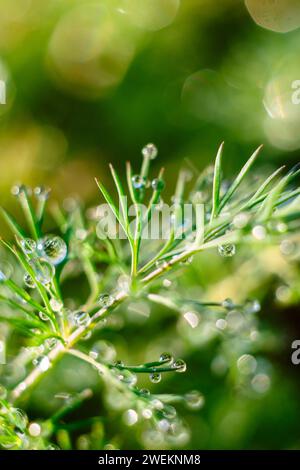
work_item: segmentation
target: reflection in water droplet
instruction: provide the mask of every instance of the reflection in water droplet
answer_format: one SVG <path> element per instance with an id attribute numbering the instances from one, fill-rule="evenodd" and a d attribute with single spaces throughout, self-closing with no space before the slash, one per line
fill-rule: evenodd
<path id="1" fill-rule="evenodd" d="M 149 375 L 149 377 L 151 382 L 154 383 L 159 383 L 161 380 L 161 374 L 156 372 L 154 372 Z"/>
<path id="2" fill-rule="evenodd" d="M 187 368 L 185 361 L 181 359 L 179 359 L 175 361 L 172 366 L 176 371 L 176 372 L 181 373 L 185 372 Z"/>
<path id="3" fill-rule="evenodd" d="M 110 307 L 114 302 L 114 297 L 112 295 L 108 294 L 105 293 L 100 295 L 98 300 L 100 305 L 103 307 Z"/>
<path id="4" fill-rule="evenodd" d="M 27 287 L 32 289 L 36 287 L 34 280 L 28 273 L 26 274 L 25 274 L 23 279 L 24 283 Z"/>
<path id="5" fill-rule="evenodd" d="M 236 252 L 236 248 L 234 244 L 228 244 L 224 245 L 219 245 L 218 250 L 219 254 L 223 257 L 232 257 L 234 256 Z"/>
<path id="6" fill-rule="evenodd" d="M 35 240 L 34 240 L 30 238 L 23 238 L 20 243 L 22 248 L 24 252 L 24 253 L 29 254 L 33 253 L 35 250 L 37 245 L 36 244 Z"/>
<path id="7" fill-rule="evenodd" d="M 186 405 L 188 408 L 193 409 L 193 410 L 202 408 L 204 405 L 205 401 L 204 397 L 199 391 L 195 390 L 196 391 L 191 391 L 185 394 L 184 397 Z"/>
<path id="8" fill-rule="evenodd" d="M 54 265 L 60 264 L 65 258 L 67 254 L 67 246 L 65 242 L 61 237 L 54 235 L 48 235 L 38 241 L 37 247 L 43 258 L 44 258 L 49 262 Z"/>

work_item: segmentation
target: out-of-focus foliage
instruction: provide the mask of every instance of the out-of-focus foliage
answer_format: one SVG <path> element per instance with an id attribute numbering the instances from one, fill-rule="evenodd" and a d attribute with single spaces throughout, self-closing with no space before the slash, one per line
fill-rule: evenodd
<path id="1" fill-rule="evenodd" d="M 140 159 L 139 149 L 147 141 L 155 140 L 160 150 L 160 164 L 168 163 L 166 197 L 170 196 L 178 168 L 184 163 L 195 176 L 210 162 L 217 143 L 226 139 L 227 149 L 223 172 L 230 177 L 254 147 L 264 142 L 265 149 L 258 162 L 258 173 L 264 174 L 280 165 L 297 163 L 300 146 L 299 59 L 300 24 L 298 0 L 224 0 L 217 2 L 203 0 L 0 0 L 0 79 L 6 83 L 6 104 L 0 104 L 0 204 L 13 210 L 9 188 L 16 183 L 52 187 L 54 199 L 62 201 L 65 209 L 70 209 L 74 201 L 70 195 L 96 206 L 97 190 L 92 178 L 97 174 L 109 186 L 105 164 L 110 161 L 120 170 L 126 160 Z M 228 297 L 238 302 L 250 297 L 260 300 L 263 309 L 258 315 L 262 328 L 251 325 L 249 356 L 255 356 L 256 363 L 246 357 L 247 374 L 239 362 L 241 344 L 222 340 L 224 323 L 218 312 L 207 311 L 199 315 L 189 308 L 176 313 L 166 306 L 133 301 L 121 315 L 113 315 L 110 325 L 99 333 L 100 349 L 131 364 L 151 360 L 167 348 L 186 359 L 189 372 L 183 376 L 167 376 L 154 390 L 164 392 L 200 389 L 205 399 L 205 406 L 192 414 L 179 404 L 185 440 L 170 445 L 213 448 L 299 448 L 299 371 L 290 361 L 290 344 L 300 333 L 298 317 L 300 284 L 299 269 L 299 250 L 296 239 L 295 244 L 261 250 L 253 246 L 241 248 L 234 258 L 224 261 L 217 253 L 207 252 L 198 257 L 185 272 L 166 280 L 166 289 L 172 287 L 179 297 L 221 301 Z M 81 385 L 102 392 L 97 374 L 83 363 L 74 362 L 75 358 L 67 357 L 33 394 L 27 409 L 31 421 L 47 419 L 63 401 L 68 404 L 82 389 Z M 75 445 L 79 448 L 154 446 L 148 434 L 141 442 L 140 429 L 128 434 L 128 427 L 135 415 L 125 415 L 121 424 L 113 407 L 107 421 L 88 422 L 86 434 L 79 430 Z M 6 447 L 16 447 L 25 428 L 21 413 L 13 408 L 0 416 L 0 423 L 7 427 Z M 65 294 L 71 310 L 87 290 L 81 280 L 67 284 Z M 1 323 L 0 339 L 10 337 L 9 355 L 14 355 L 24 344 Z M 76 419 L 97 414 L 107 406 L 94 397 L 83 413 L 75 412 Z M 62 428 L 57 438 L 59 447 L 69 448 L 68 434 Z M 5 253 L 1 254 L 2 263 L 12 263 Z M 54 226 L 49 218 L 45 223 L 48 231 Z M 9 233 L 1 220 L 1 235 Z M 26 434 L 26 438 L 34 445 L 34 436 Z M 24 365 L 33 359 L 25 354 Z M 48 446 L 38 438 L 39 447 Z M 46 420 L 45 437 L 50 432 Z"/>

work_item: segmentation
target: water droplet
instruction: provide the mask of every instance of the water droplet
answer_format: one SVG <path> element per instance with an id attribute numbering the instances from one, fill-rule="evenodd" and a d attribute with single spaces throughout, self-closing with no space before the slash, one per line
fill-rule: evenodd
<path id="1" fill-rule="evenodd" d="M 145 188 L 146 184 L 146 179 L 143 177 L 139 175 L 135 175 L 133 176 L 132 177 L 132 184 L 134 188 L 134 189 L 139 190 Z"/>
<path id="2" fill-rule="evenodd" d="M 152 160 L 156 158 L 158 153 L 157 147 L 152 143 L 150 143 L 145 146 L 144 146 L 142 150 L 142 154 L 144 158 L 148 158 Z"/>
<path id="3" fill-rule="evenodd" d="M 48 315 L 45 313 L 41 311 L 40 310 L 39 315 L 40 319 L 44 321 L 48 321 L 50 320 Z"/>
<path id="4" fill-rule="evenodd" d="M 195 390 L 189 392 L 184 395 L 185 403 L 188 408 L 194 410 L 202 408 L 204 406 L 205 400 L 204 396 L 199 391 Z"/>
<path id="5" fill-rule="evenodd" d="M 16 197 L 21 195 L 22 193 L 26 193 L 27 189 L 28 188 L 24 185 L 14 185 L 11 189 L 11 194 Z"/>
<path id="6" fill-rule="evenodd" d="M 73 313 L 73 320 L 75 325 L 79 327 L 82 326 L 87 326 L 89 325 L 91 320 L 89 315 L 87 312 L 83 311 L 78 311 Z"/>
<path id="7" fill-rule="evenodd" d="M 219 330 L 223 330 L 222 331 L 226 329 L 227 325 L 227 321 L 224 319 L 218 319 L 216 322 L 216 326 Z"/>
<path id="8" fill-rule="evenodd" d="M 51 444 L 47 446 L 46 450 L 54 451 L 61 450 L 60 447 L 54 444 Z"/>
<path id="9" fill-rule="evenodd" d="M 266 237 L 267 232 L 265 227 L 261 225 L 256 225 L 252 230 L 252 234 L 255 239 L 260 240 L 264 240 Z"/>
<path id="10" fill-rule="evenodd" d="M 175 361 L 172 366 L 176 371 L 176 372 L 181 373 L 185 372 L 187 368 L 185 361 L 181 359 L 179 359 Z"/>
<path id="11" fill-rule="evenodd" d="M 65 242 L 61 237 L 54 235 L 47 235 L 38 241 L 37 247 L 42 256 L 49 262 L 54 265 L 61 263 L 66 257 L 67 253 L 67 246 Z"/>
<path id="12" fill-rule="evenodd" d="M 193 260 L 193 256 L 190 256 L 184 260 L 179 263 L 182 265 L 187 265 L 191 264 Z"/>
<path id="13" fill-rule="evenodd" d="M 245 304 L 244 309 L 245 313 L 250 314 L 258 313 L 261 309 L 261 306 L 259 301 L 257 300 L 247 300 Z"/>
<path id="14" fill-rule="evenodd" d="M 22 431 L 24 431 L 26 428 L 28 423 L 28 419 L 27 415 L 22 409 L 18 408 L 12 408 L 10 411 L 10 416 L 15 426 L 21 430 Z"/>
<path id="15" fill-rule="evenodd" d="M 234 256 L 236 252 L 236 248 L 234 244 L 227 244 L 225 245 L 220 245 L 218 246 L 218 250 L 219 254 L 223 257 L 230 257 Z"/>
<path id="16" fill-rule="evenodd" d="M 290 256 L 294 254 L 296 251 L 297 246 L 295 242 L 285 239 L 287 240 L 283 240 L 280 244 L 280 250 L 282 254 L 286 256 Z"/>
<path id="17" fill-rule="evenodd" d="M 147 408 L 145 408 L 142 412 L 142 416 L 146 419 L 151 419 L 153 414 L 151 409 Z"/>
<path id="18" fill-rule="evenodd" d="M 11 277 L 12 273 L 12 266 L 8 263 L 6 261 L 2 261 L 0 264 L 0 283 L 5 281 L 9 279 Z"/>
<path id="19" fill-rule="evenodd" d="M 33 360 L 33 363 L 40 371 L 45 372 L 50 368 L 50 361 L 48 357 L 46 356 L 39 356 L 39 357 Z"/>
<path id="20" fill-rule="evenodd" d="M 226 298 L 222 303 L 222 307 L 223 307 L 228 310 L 232 310 L 235 306 L 235 305 L 232 299 L 228 298 Z"/>
<path id="21" fill-rule="evenodd" d="M 149 389 L 143 388 L 141 389 L 140 390 L 140 394 L 145 396 L 149 396 L 150 394 L 150 393 Z"/>
<path id="22" fill-rule="evenodd" d="M 261 373 L 254 376 L 251 383 L 254 390 L 256 392 L 260 394 L 266 393 L 269 390 L 271 383 L 270 377 L 266 374 Z"/>
<path id="23" fill-rule="evenodd" d="M 43 186 L 39 186 L 34 188 L 34 194 L 37 199 L 43 201 L 47 200 L 49 197 L 51 190 L 50 188 L 46 188 Z"/>
<path id="24" fill-rule="evenodd" d="M 185 312 L 183 316 L 186 321 L 192 328 L 196 328 L 198 326 L 199 322 L 199 317 L 198 313 L 191 311 Z"/>
<path id="25" fill-rule="evenodd" d="M 110 307 L 114 302 L 114 297 L 109 294 L 101 294 L 98 300 L 99 302 L 102 307 Z"/>
<path id="26" fill-rule="evenodd" d="M 137 376 L 131 372 L 129 371 L 124 370 L 123 372 L 122 370 L 122 376 L 121 381 L 126 384 L 133 387 L 134 386 L 136 385 L 137 381 Z"/>
<path id="27" fill-rule="evenodd" d="M 252 355 L 248 354 L 244 354 L 239 358 L 237 362 L 237 366 L 240 372 L 244 375 L 249 375 L 255 372 L 257 366 L 257 362 L 255 358 Z"/>
<path id="28" fill-rule="evenodd" d="M 124 422 L 129 426 L 131 426 L 137 423 L 138 419 L 138 415 L 136 411 L 132 409 L 129 409 L 124 413 L 123 418 Z"/>
<path id="29" fill-rule="evenodd" d="M 247 224 L 249 220 L 249 215 L 245 213 L 240 213 L 235 216 L 233 220 L 233 224 L 235 228 L 240 229 L 244 228 Z"/>
<path id="30" fill-rule="evenodd" d="M 59 299 L 51 298 L 50 301 L 50 305 L 52 309 L 54 312 L 58 312 L 62 309 L 63 305 L 63 304 Z"/>
<path id="31" fill-rule="evenodd" d="M 113 345 L 107 341 L 101 340 L 100 340 L 93 344 L 91 351 L 89 352 L 90 358 L 91 356 L 95 360 L 99 358 L 102 362 L 108 363 L 112 363 L 115 361 L 116 355 L 116 351 Z"/>
<path id="32" fill-rule="evenodd" d="M 26 274 L 25 274 L 23 279 L 24 283 L 27 287 L 32 289 L 36 287 L 35 283 L 33 278 L 28 273 Z"/>
<path id="33" fill-rule="evenodd" d="M 162 412 L 164 417 L 167 419 L 172 420 L 176 417 L 177 413 L 176 408 L 175 410 L 174 406 L 168 405 L 164 405 Z"/>
<path id="34" fill-rule="evenodd" d="M 52 350 L 57 344 L 58 343 L 57 338 L 53 337 L 51 338 L 47 338 L 45 341 L 45 345 L 47 349 Z"/>
<path id="35" fill-rule="evenodd" d="M 172 284 L 172 281 L 168 279 L 164 279 L 163 281 L 163 285 L 165 288 L 169 288 Z"/>
<path id="36" fill-rule="evenodd" d="M 29 254 L 33 253 L 36 249 L 36 245 L 37 247 L 35 240 L 34 240 L 30 238 L 23 238 L 25 239 L 21 239 L 20 244 L 24 253 Z"/>
<path id="37" fill-rule="evenodd" d="M 29 424 L 28 430 L 29 434 L 33 437 L 38 437 L 41 433 L 41 426 L 37 423 L 33 422 Z"/>
<path id="38" fill-rule="evenodd" d="M 160 355 L 159 361 L 164 363 L 165 364 L 169 364 L 173 362 L 173 357 L 170 353 L 166 352 L 165 352 Z"/>
<path id="39" fill-rule="evenodd" d="M 41 284 L 46 285 L 50 283 L 55 273 L 55 269 L 54 268 L 51 264 L 46 261 L 42 259 L 38 259 L 34 260 L 31 260 L 30 263 L 35 273 L 36 278 Z"/>
<path id="40" fill-rule="evenodd" d="M 162 191 L 164 189 L 165 185 L 165 183 L 163 179 L 159 178 L 156 178 L 152 180 L 151 185 L 153 190 L 158 191 Z"/>
<path id="41" fill-rule="evenodd" d="M 159 383 L 161 380 L 161 374 L 157 372 L 154 372 L 149 375 L 149 377 L 151 382 L 154 383 Z"/>

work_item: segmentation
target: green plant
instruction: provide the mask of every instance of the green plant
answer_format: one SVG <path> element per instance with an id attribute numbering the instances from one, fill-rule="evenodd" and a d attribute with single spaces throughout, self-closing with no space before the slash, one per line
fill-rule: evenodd
<path id="1" fill-rule="evenodd" d="M 146 421 L 147 432 L 159 434 L 165 446 L 181 445 L 188 433 L 172 405 L 186 401 L 193 409 L 201 408 L 204 399 L 201 393 L 195 391 L 184 394 L 154 394 L 136 385 L 136 374 L 148 374 L 153 383 L 161 382 L 161 374 L 186 372 L 185 361 L 162 351 L 161 357 L 140 365 L 129 365 L 113 361 L 104 350 L 88 350 L 87 345 L 95 331 L 98 335 L 113 310 L 119 312 L 133 299 L 141 299 L 179 311 L 182 306 L 188 304 L 198 311 L 217 307 L 229 312 L 239 309 L 244 313 L 257 313 L 261 307 L 255 299 L 238 305 L 229 299 L 219 302 L 185 299 L 171 290 L 168 295 L 160 290 L 167 281 L 166 275 L 192 262 L 192 257 L 207 250 L 217 250 L 222 257 L 233 257 L 238 244 L 276 244 L 282 237 L 286 240 L 299 232 L 299 201 L 300 189 L 293 184 L 300 172 L 297 166 L 280 178 L 281 168 L 265 179 L 256 183 L 248 174 L 259 153 L 259 147 L 230 184 L 222 181 L 221 168 L 223 144 L 219 148 L 214 167 L 206 170 L 198 176 L 187 194 L 186 187 L 191 185 L 186 169 L 180 172 L 176 186 L 170 218 L 170 229 L 167 240 L 143 239 L 144 229 L 162 205 L 161 194 L 164 188 L 163 169 L 153 181 L 149 198 L 148 182 L 151 160 L 156 157 L 157 149 L 151 143 L 143 149 L 143 161 L 139 175 L 133 175 L 131 165 L 127 162 L 127 189 L 134 208 L 134 215 L 131 219 L 125 200 L 126 193 L 120 178 L 114 168 L 110 166 L 117 193 L 119 204 L 115 204 L 115 199 L 97 179 L 97 185 L 112 214 L 125 235 L 123 239 L 105 236 L 97 216 L 97 208 L 85 213 L 79 202 L 69 200 L 66 208 L 52 206 L 51 211 L 59 235 L 44 235 L 43 225 L 49 192 L 46 188 L 35 188 L 34 195 L 37 202 L 34 208 L 32 192 L 23 185 L 12 189 L 22 207 L 29 231 L 22 228 L 12 216 L 2 209 L 3 214 L 15 237 L 14 243 L 1 240 L 9 258 L 0 265 L 1 301 L 1 322 L 7 324 L 10 332 L 16 330 L 18 339 L 12 347 L 8 365 L 2 365 L 0 396 L 0 445 L 4 448 L 55 448 L 55 441 L 64 449 L 72 448 L 72 435 L 82 426 L 90 426 L 95 448 L 105 445 L 103 439 L 102 416 L 66 423 L 63 419 L 93 395 L 89 388 L 70 396 L 65 396 L 63 405 L 50 417 L 30 424 L 26 415 L 18 406 L 26 407 L 26 401 L 41 380 L 64 356 L 69 355 L 87 363 L 98 372 L 108 394 L 114 393 L 114 399 L 123 403 L 128 424 L 134 424 L 139 419 Z M 82 275 L 86 278 L 90 292 L 79 306 L 73 300 L 71 309 L 67 307 L 64 292 L 64 284 Z M 181 218 L 183 203 L 189 203 L 196 218 L 188 223 Z M 11 372 L 21 364 L 24 371 L 23 378 L 16 380 Z M 249 328 L 254 322 L 252 317 L 246 321 Z M 175 236 L 181 227 L 182 237 Z"/>

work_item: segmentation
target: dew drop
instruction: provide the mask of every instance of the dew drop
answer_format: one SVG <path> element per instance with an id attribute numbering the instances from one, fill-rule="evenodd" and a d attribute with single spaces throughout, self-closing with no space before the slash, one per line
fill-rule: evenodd
<path id="1" fill-rule="evenodd" d="M 44 285 L 48 285 L 51 281 L 54 275 L 55 271 L 54 267 L 49 263 L 45 260 L 41 259 L 40 259 L 29 261 L 35 273 L 35 276 L 38 281 L 39 282 Z"/>
<path id="2" fill-rule="evenodd" d="M 105 294 L 107 293 L 100 295 L 98 300 L 101 306 L 104 307 L 110 307 L 114 302 L 114 297 L 109 294 Z"/>
<path id="3" fill-rule="evenodd" d="M 173 406 L 169 405 L 165 405 L 163 408 L 162 412 L 164 417 L 167 419 L 172 420 L 176 417 L 177 414 L 176 410 Z"/>
<path id="4" fill-rule="evenodd" d="M 256 225 L 252 230 L 252 234 L 255 239 L 260 240 L 260 241 L 265 239 L 267 234 L 267 232 L 264 226 L 260 225 Z"/>
<path id="5" fill-rule="evenodd" d="M 156 178 L 152 180 L 151 185 L 152 189 L 156 191 L 162 191 L 164 189 L 165 185 L 165 183 L 163 179 L 159 178 Z"/>
<path id="6" fill-rule="evenodd" d="M 143 177 L 139 175 L 135 175 L 133 176 L 132 177 L 132 184 L 134 188 L 134 189 L 138 190 L 142 189 L 146 187 L 146 179 Z"/>
<path id="7" fill-rule="evenodd" d="M 36 287 L 34 280 L 27 272 L 26 274 L 25 274 L 23 279 L 24 283 L 27 287 L 32 289 Z"/>
<path id="8" fill-rule="evenodd" d="M 66 257 L 67 253 L 67 246 L 65 242 L 61 237 L 54 235 L 48 235 L 39 240 L 37 246 L 38 250 L 45 259 L 49 262 L 54 265 L 60 264 Z"/>
<path id="9" fill-rule="evenodd" d="M 30 238 L 25 238 L 20 241 L 20 244 L 24 253 L 29 254 L 33 253 L 36 249 L 36 245 L 37 247 L 35 240 L 34 240 Z"/>
<path id="10" fill-rule="evenodd" d="M 248 354 L 244 354 L 238 359 L 237 364 L 238 370 L 244 375 L 249 375 L 253 373 L 256 369 L 257 365 L 257 361 L 256 360 L 252 355 Z"/>
<path id="11" fill-rule="evenodd" d="M 21 430 L 22 431 L 24 431 L 27 426 L 28 422 L 28 418 L 27 415 L 22 409 L 18 408 L 12 408 L 10 412 L 11 418 L 15 426 Z"/>
<path id="12" fill-rule="evenodd" d="M 161 374 L 157 372 L 154 372 L 149 375 L 149 377 L 151 382 L 154 383 L 159 383 L 161 380 Z"/>
<path id="13" fill-rule="evenodd" d="M 173 358 L 171 354 L 167 352 L 160 354 L 160 356 L 159 361 L 165 364 L 169 364 L 173 362 Z"/>
<path id="14" fill-rule="evenodd" d="M 138 415 L 136 411 L 132 409 L 129 409 L 124 413 L 123 418 L 124 422 L 129 426 L 132 426 L 137 423 L 138 419 Z"/>
<path id="15" fill-rule="evenodd" d="M 237 229 L 241 229 L 245 227 L 247 224 L 249 220 L 249 218 L 248 214 L 244 213 L 240 213 L 235 216 L 233 220 L 233 224 Z"/>
<path id="16" fill-rule="evenodd" d="M 230 257 L 234 256 L 236 252 L 236 248 L 234 244 L 227 244 L 225 245 L 220 245 L 218 246 L 218 250 L 219 254 L 223 257 Z"/>
<path id="17" fill-rule="evenodd" d="M 222 307 L 223 307 L 228 310 L 230 310 L 234 309 L 235 305 L 232 299 L 228 298 L 226 298 L 222 303 Z"/>
<path id="18" fill-rule="evenodd" d="M 62 309 L 63 305 L 63 304 L 59 299 L 51 298 L 50 300 L 50 304 L 51 308 L 54 312 L 58 312 Z"/>
<path id="19" fill-rule="evenodd" d="M 185 394 L 184 397 L 185 403 L 188 408 L 191 409 L 195 410 L 200 409 L 204 406 L 205 401 L 204 396 L 198 391 L 196 389 Z"/>
<path id="20" fill-rule="evenodd" d="M 33 363 L 40 371 L 45 372 L 50 368 L 50 361 L 48 357 L 43 355 L 33 360 Z"/>
<path id="21" fill-rule="evenodd" d="M 50 320 L 48 316 L 48 314 L 47 316 L 44 312 L 40 311 L 39 314 L 40 319 L 43 321 L 48 321 Z"/>
<path id="22" fill-rule="evenodd" d="M 254 391 L 260 394 L 264 394 L 265 393 L 269 390 L 271 383 L 270 377 L 266 374 L 261 373 L 256 375 L 255 375 L 252 380 L 251 384 Z"/>
<path id="23" fill-rule="evenodd" d="M 245 313 L 250 314 L 258 313 L 261 309 L 261 306 L 259 301 L 257 300 L 247 300 L 247 302 L 245 304 L 244 309 Z"/>
<path id="24" fill-rule="evenodd" d="M 175 361 L 172 366 L 176 371 L 176 372 L 181 373 L 185 372 L 187 368 L 185 361 L 181 359 L 179 359 Z"/>
<path id="25" fill-rule="evenodd" d="M 57 340 L 57 339 L 53 337 L 54 338 L 47 338 L 45 341 L 45 345 L 47 349 L 51 350 L 56 346 L 58 341 Z"/>
<path id="26" fill-rule="evenodd" d="M 150 143 L 145 146 L 144 146 L 142 150 L 142 154 L 144 158 L 148 158 L 151 160 L 155 159 L 157 156 L 158 152 L 157 147 L 152 143 Z"/>
<path id="27" fill-rule="evenodd" d="M 223 319 L 218 319 L 216 322 L 216 326 L 219 330 L 223 330 L 222 331 L 226 329 L 227 325 L 227 321 Z"/>
<path id="28" fill-rule="evenodd" d="M 73 318 L 75 325 L 79 327 L 82 326 L 87 326 L 89 325 L 91 320 L 89 315 L 87 312 L 83 311 L 78 311 L 73 313 Z"/>
<path id="29" fill-rule="evenodd" d="M 47 188 L 43 186 L 38 186 L 34 188 L 34 191 L 33 191 L 36 198 L 37 199 L 41 201 L 44 201 L 48 199 L 51 191 L 50 188 Z"/>
<path id="30" fill-rule="evenodd" d="M 26 193 L 27 189 L 25 185 L 14 185 L 11 189 L 11 193 L 12 195 L 17 197 L 24 193 Z"/>
<path id="31" fill-rule="evenodd" d="M 149 396 L 150 394 L 150 393 L 149 389 L 143 388 L 141 389 L 140 390 L 140 394 L 145 396 Z"/>
<path id="32" fill-rule="evenodd" d="M 41 426 L 37 423 L 33 422 L 29 424 L 28 430 L 29 434 L 33 437 L 38 437 L 41 433 Z"/>

